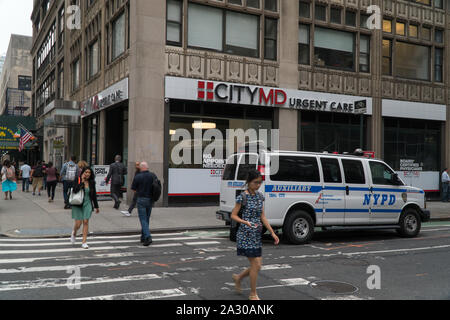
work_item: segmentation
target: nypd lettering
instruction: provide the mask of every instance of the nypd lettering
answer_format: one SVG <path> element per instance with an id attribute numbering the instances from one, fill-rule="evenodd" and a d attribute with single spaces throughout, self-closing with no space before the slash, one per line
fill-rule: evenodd
<path id="1" fill-rule="evenodd" d="M 364 194 L 364 197 L 363 206 L 367 206 L 371 204 L 371 200 L 373 206 L 378 206 L 376 205 L 383 206 L 393 206 L 396 202 L 396 196 L 392 194 Z"/>

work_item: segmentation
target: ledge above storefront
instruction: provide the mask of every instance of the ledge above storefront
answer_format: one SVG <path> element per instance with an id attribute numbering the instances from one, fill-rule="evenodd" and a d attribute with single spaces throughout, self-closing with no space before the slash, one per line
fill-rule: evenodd
<path id="1" fill-rule="evenodd" d="M 80 115 L 81 115 L 78 103 L 74 101 L 54 100 L 49 104 L 45 107 L 43 116 L 38 119 L 38 127 L 60 127 L 58 128 L 75 127 L 80 126 Z"/>

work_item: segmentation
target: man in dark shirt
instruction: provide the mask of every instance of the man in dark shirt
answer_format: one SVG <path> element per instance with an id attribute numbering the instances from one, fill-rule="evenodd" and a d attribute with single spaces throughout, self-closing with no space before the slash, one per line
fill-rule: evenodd
<path id="1" fill-rule="evenodd" d="M 124 177 L 127 173 L 127 169 L 123 163 L 121 163 L 121 155 L 116 155 L 114 163 L 110 165 L 110 168 L 107 176 L 105 180 L 108 184 L 111 180 L 111 196 L 115 202 L 114 209 L 119 209 L 121 203 L 120 199 L 122 196 L 121 192 L 121 188 L 124 184 Z"/>
<path id="2" fill-rule="evenodd" d="M 137 194 L 137 204 L 139 217 L 142 229 L 141 234 L 141 241 L 144 246 L 148 246 L 152 243 L 152 239 L 149 225 L 152 208 L 152 196 L 153 174 L 149 172 L 148 164 L 145 162 L 141 162 L 140 167 L 140 173 L 136 175 L 133 181 L 131 189 Z"/>

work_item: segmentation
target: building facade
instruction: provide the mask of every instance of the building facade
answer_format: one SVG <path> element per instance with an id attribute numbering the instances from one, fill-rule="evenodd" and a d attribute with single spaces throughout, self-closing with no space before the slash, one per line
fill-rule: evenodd
<path id="1" fill-rule="evenodd" d="M 44 67 L 36 59 L 33 90 L 33 104 L 38 117 L 44 118 L 58 108 L 41 101 L 42 84 L 49 79 L 54 85 L 50 91 L 55 97 L 61 90 L 61 99 L 72 108 L 62 109 L 80 113 L 80 144 L 76 145 L 76 131 L 64 137 L 64 143 L 79 149 L 79 155 L 92 164 L 110 164 L 115 154 L 121 154 L 132 173 L 135 161 L 146 160 L 163 182 L 164 191 L 161 204 L 218 202 L 222 169 L 208 161 L 195 165 L 173 163 L 171 155 L 178 141 L 174 137 L 180 128 L 192 133 L 195 127 L 217 129 L 223 133 L 228 129 L 280 129 L 280 149 L 312 151 L 351 152 L 357 148 L 375 152 L 375 156 L 386 160 L 407 183 L 423 187 L 428 193 L 439 192 L 439 172 L 450 163 L 450 151 L 448 146 L 450 89 L 449 64 L 448 3 L 443 0 L 186 0 L 127 0 L 36 1 L 33 16 L 35 34 L 33 50 L 35 60 L 44 40 L 55 41 L 48 67 L 44 53 Z M 61 20 L 73 17 L 70 4 L 80 7 L 80 28 L 68 29 Z M 374 20 L 367 9 L 373 5 L 379 8 L 380 18 Z M 189 144 L 196 145 L 195 137 Z"/>
<path id="2" fill-rule="evenodd" d="M 32 58 L 30 52 L 32 41 L 32 37 L 12 34 L 10 40 L 9 46 L 4 60 L 3 69 L 0 75 L 0 115 L 21 116 L 27 116 L 31 115 L 31 86 L 32 64 Z"/>

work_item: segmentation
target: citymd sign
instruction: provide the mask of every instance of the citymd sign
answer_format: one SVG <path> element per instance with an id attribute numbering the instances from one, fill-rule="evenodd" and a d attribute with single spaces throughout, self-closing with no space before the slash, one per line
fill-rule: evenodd
<path id="1" fill-rule="evenodd" d="M 276 88 L 221 82 L 210 81 L 173 77 L 166 77 L 165 82 L 165 97 L 171 99 L 190 100 L 261 106 L 277 107 L 306 110 L 335 112 L 368 114 L 372 114 L 372 99 L 367 97 L 362 97 L 315 92 Z"/>

